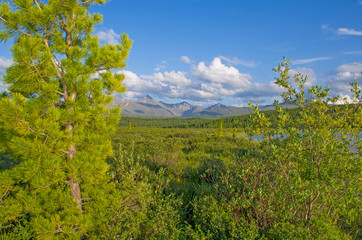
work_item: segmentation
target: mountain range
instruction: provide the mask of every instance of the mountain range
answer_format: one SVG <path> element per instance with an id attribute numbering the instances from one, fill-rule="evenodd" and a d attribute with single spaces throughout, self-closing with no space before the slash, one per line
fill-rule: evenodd
<path id="1" fill-rule="evenodd" d="M 111 107 L 120 107 L 122 110 L 122 116 L 143 117 L 198 117 L 213 118 L 235 116 L 239 115 L 248 114 L 252 112 L 248 107 L 241 107 L 227 106 L 219 103 L 205 108 L 198 106 L 192 105 L 185 101 L 178 103 L 174 104 L 166 103 L 157 100 L 148 95 L 140 99 L 136 100 L 125 99 L 118 97 L 114 97 Z M 272 110 L 276 108 L 272 105 L 267 105 L 265 106 L 259 106 L 259 110 L 262 111 Z M 283 104 L 283 108 L 294 108 L 295 106 L 288 104 Z"/>

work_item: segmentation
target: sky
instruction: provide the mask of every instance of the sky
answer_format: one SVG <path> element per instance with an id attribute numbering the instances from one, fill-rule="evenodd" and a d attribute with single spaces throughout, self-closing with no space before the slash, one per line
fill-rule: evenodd
<path id="1" fill-rule="evenodd" d="M 124 31 L 134 42 L 125 69 L 115 71 L 122 72 L 127 76 L 123 83 L 129 90 L 121 97 L 135 99 L 150 95 L 158 100 L 173 103 L 185 100 L 196 105 L 207 106 L 217 103 L 236 106 L 246 106 L 250 102 L 262 105 L 271 104 L 275 98 L 280 100 L 281 89 L 273 83 L 277 74 L 272 70 L 285 57 L 291 60 L 291 71 L 292 75 L 298 72 L 308 76 L 307 86 L 315 85 L 330 86 L 333 94 L 345 96 L 349 93 L 349 84 L 355 78 L 362 80 L 362 0 L 256 0 L 252 1 L 226 0 L 111 0 L 107 4 L 90 8 L 92 12 L 102 13 L 104 22 L 95 28 L 95 33 L 103 44 L 115 44 L 120 41 L 120 36 Z M 0 74 L 12 63 L 8 45 L 0 45 Z M 0 88 L 6 88 L 0 81 Z"/>

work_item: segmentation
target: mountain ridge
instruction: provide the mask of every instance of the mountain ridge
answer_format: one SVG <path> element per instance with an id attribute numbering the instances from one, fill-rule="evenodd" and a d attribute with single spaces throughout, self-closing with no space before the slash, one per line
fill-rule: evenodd
<path id="1" fill-rule="evenodd" d="M 109 107 L 119 107 L 122 109 L 121 116 L 136 117 L 200 117 L 209 118 L 228 117 L 241 115 L 248 114 L 252 112 L 248 107 L 241 107 L 227 106 L 223 104 L 219 103 L 210 106 L 206 108 L 190 104 L 186 100 L 179 103 L 166 103 L 155 99 L 149 95 L 146 95 L 145 97 L 135 100 L 126 99 L 115 96 L 112 103 Z M 266 106 L 259 106 L 259 110 L 262 111 L 272 110 L 276 108 L 272 105 L 268 105 Z M 293 108 L 296 106 L 289 104 L 283 104 L 283 108 Z"/>

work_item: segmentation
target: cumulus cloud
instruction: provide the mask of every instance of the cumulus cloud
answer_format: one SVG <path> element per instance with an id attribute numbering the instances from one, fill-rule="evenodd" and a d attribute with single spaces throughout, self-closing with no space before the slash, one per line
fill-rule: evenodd
<path id="1" fill-rule="evenodd" d="M 157 92 L 162 90 L 162 87 L 158 85 L 151 81 L 141 78 L 136 74 L 131 71 L 125 70 L 120 72 L 125 75 L 125 80 L 123 81 L 123 85 L 127 87 L 127 91 L 125 94 L 128 98 L 142 97 L 148 94 L 157 93 Z"/>
<path id="2" fill-rule="evenodd" d="M 340 66 L 336 69 L 338 73 L 339 72 L 345 72 L 360 73 L 362 70 L 362 63 L 360 62 L 355 62 L 353 63 L 345 64 Z"/>
<path id="3" fill-rule="evenodd" d="M 123 74 L 125 74 L 125 79 L 122 85 L 126 86 L 128 91 L 125 93 L 126 97 L 132 98 L 146 96 L 144 95 L 151 94 L 156 95 L 161 97 L 176 98 L 181 98 L 189 91 L 188 86 L 193 82 L 186 75 L 186 73 L 173 71 L 169 72 L 157 72 L 152 75 L 138 75 L 130 71 L 122 71 Z"/>
<path id="4" fill-rule="evenodd" d="M 338 101 L 333 104 L 338 105 L 342 105 L 348 103 L 356 103 L 360 102 L 357 100 L 359 99 L 353 98 L 351 96 L 343 94 L 341 94 L 338 100 L 336 100 Z"/>
<path id="5" fill-rule="evenodd" d="M 153 75 L 142 75 L 143 78 L 153 80 L 156 82 L 163 83 L 165 83 L 177 86 L 187 86 L 191 84 L 191 79 L 190 79 L 186 77 L 186 73 L 178 71 L 179 72 L 172 71 L 170 72 L 162 72 L 164 73 L 158 72 Z"/>
<path id="6" fill-rule="evenodd" d="M 252 79 L 251 75 L 239 72 L 239 70 L 234 67 L 228 66 L 222 63 L 220 58 L 216 57 L 211 63 L 208 67 L 204 62 L 200 62 L 193 70 L 193 75 L 198 78 L 205 80 L 209 82 L 221 83 L 229 87 L 238 88 L 250 88 L 250 80 Z"/>
<path id="7" fill-rule="evenodd" d="M 248 61 L 234 57 L 231 58 L 223 56 L 221 56 L 217 57 L 227 62 L 232 65 L 242 65 L 248 67 L 254 67 L 259 64 L 259 63 L 252 61 Z"/>
<path id="8" fill-rule="evenodd" d="M 292 64 L 297 65 L 305 64 L 314 62 L 319 61 L 332 59 L 329 57 L 317 57 L 317 58 L 301 59 L 292 61 Z"/>
<path id="9" fill-rule="evenodd" d="M 264 97 L 271 97 L 278 96 L 282 90 L 272 82 L 266 84 L 258 83 L 253 83 L 251 75 L 246 73 L 242 73 L 234 67 L 223 64 L 220 58 L 217 57 L 208 65 L 202 62 L 195 66 L 192 73 L 195 78 L 204 81 L 200 88 L 204 91 L 212 94 L 214 99 L 218 98 L 221 99 L 225 97 L 236 97 L 245 101 L 252 101 L 255 103 L 260 103 L 264 101 Z"/>
<path id="10" fill-rule="evenodd" d="M 348 93 L 350 89 L 351 88 L 350 83 L 354 81 L 355 78 L 360 78 L 361 76 L 362 66 L 362 62 L 356 62 L 352 63 L 344 64 L 336 68 L 333 73 L 333 77 L 327 80 L 327 83 L 334 89 L 332 90 L 341 91 L 344 93 Z"/>
<path id="11" fill-rule="evenodd" d="M 210 92 L 200 89 L 190 89 L 190 91 L 187 91 L 184 96 L 189 99 L 193 100 L 194 101 L 202 101 L 217 100 L 221 99 L 219 94 L 218 94 L 214 92 Z"/>
<path id="12" fill-rule="evenodd" d="M 102 31 L 98 31 L 96 34 L 100 41 L 105 42 L 107 44 L 113 44 L 115 45 L 120 43 L 121 36 L 119 34 L 115 33 L 113 29 L 109 29 L 109 30 Z"/>
<path id="13" fill-rule="evenodd" d="M 265 102 L 266 98 L 271 97 L 271 98 L 275 98 L 281 94 L 283 89 L 272 82 L 270 82 L 266 84 L 257 83 L 253 83 L 249 89 L 240 91 L 241 90 L 237 90 L 234 96 L 244 101 L 244 102 L 248 102 L 257 103 L 257 104 Z"/>
<path id="14" fill-rule="evenodd" d="M 189 57 L 185 56 L 183 56 L 179 59 L 185 63 L 190 64 L 192 63 L 192 61 Z"/>
<path id="15" fill-rule="evenodd" d="M 362 36 L 362 31 L 354 30 L 355 29 L 343 28 L 338 28 L 336 32 L 337 34 L 342 35 L 349 35 Z"/>
<path id="16" fill-rule="evenodd" d="M 207 102 L 209 103 L 235 97 L 245 101 L 252 101 L 255 103 L 259 103 L 263 102 L 265 97 L 275 97 L 281 94 L 281 89 L 271 82 L 266 84 L 258 83 L 253 83 L 251 75 L 240 71 L 234 67 L 225 65 L 220 58 L 215 57 L 210 64 L 201 62 L 196 65 L 192 65 L 190 73 L 178 71 L 172 71 L 156 72 L 151 75 L 138 75 L 130 71 L 122 71 L 125 75 L 124 85 L 127 87 L 128 91 L 125 95 L 130 98 L 142 97 L 148 94 L 168 99 L 184 99 L 191 100 L 195 102 Z"/>

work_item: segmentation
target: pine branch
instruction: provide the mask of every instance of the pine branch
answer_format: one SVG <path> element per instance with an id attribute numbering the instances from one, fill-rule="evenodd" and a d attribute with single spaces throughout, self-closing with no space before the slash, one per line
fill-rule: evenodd
<path id="1" fill-rule="evenodd" d="M 63 77 L 60 72 L 59 69 L 59 68 L 54 58 L 54 54 L 51 58 L 52 63 L 54 68 L 56 69 L 57 75 L 58 78 L 63 88 L 64 92 L 62 95 L 64 96 L 65 100 L 68 98 L 67 87 Z M 47 39 L 45 39 L 43 40 L 50 54 L 53 54 L 50 50 L 49 44 Z"/>
<path id="2" fill-rule="evenodd" d="M 11 185 L 9 184 L 7 189 L 3 194 L 0 200 L 0 201 L 2 204 L 3 206 L 4 204 L 3 200 L 5 196 L 6 196 L 10 189 Z"/>
<path id="3" fill-rule="evenodd" d="M 25 32 L 19 28 L 17 27 L 15 27 L 16 30 L 21 33 L 28 36 L 33 36 L 30 34 Z M 0 16 L 0 20 L 5 21 L 3 22 L 8 23 L 7 19 L 6 21 L 2 16 Z"/>
<path id="4" fill-rule="evenodd" d="M 51 35 L 49 34 L 51 34 L 53 29 L 55 26 L 57 22 L 56 19 L 58 18 L 55 18 L 49 30 L 48 31 L 47 31 L 47 30 L 45 27 L 45 32 L 46 30 L 47 32 L 48 33 L 43 36 L 46 38 L 49 36 Z"/>
<path id="5" fill-rule="evenodd" d="M 40 5 L 39 5 L 37 0 L 33 0 L 33 1 L 40 10 L 41 10 L 41 9 Z"/>
<path id="6" fill-rule="evenodd" d="M 37 73 L 39 77 L 42 81 L 42 83 L 46 83 L 46 82 L 40 72 L 36 65 L 40 65 L 41 63 L 45 62 L 45 60 L 37 64 L 35 63 L 33 58 L 31 59 L 32 63 L 31 66 L 34 68 Z"/>
<path id="7" fill-rule="evenodd" d="M 34 134 L 38 134 L 44 136 L 48 137 L 46 138 L 51 138 L 49 135 L 43 132 L 33 130 L 32 128 L 28 126 L 26 129 L 27 129 L 34 133 Z"/>
<path id="8" fill-rule="evenodd" d="M 46 138 L 52 138 L 47 134 L 43 132 L 39 131 L 37 131 L 33 130 L 30 126 L 28 126 L 24 129 L 27 129 L 34 133 L 34 134 L 38 134 L 44 136 L 48 137 Z M 24 119 L 20 118 L 18 118 L 13 112 L 14 117 L 19 121 L 25 125 L 27 125 L 26 121 Z"/>
<path id="9" fill-rule="evenodd" d="M 66 96 L 66 94 L 62 92 L 60 92 L 56 90 L 55 91 L 56 93 L 64 97 Z M 61 104 L 55 104 L 58 106 L 63 105 Z M 57 103 L 58 103 L 58 102 L 57 101 Z"/>

